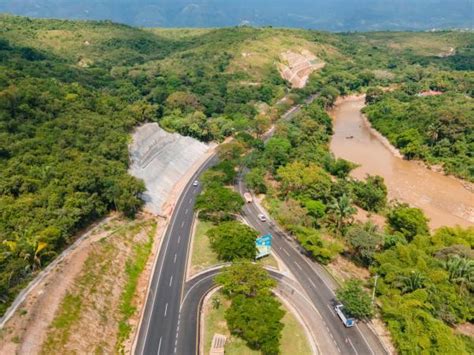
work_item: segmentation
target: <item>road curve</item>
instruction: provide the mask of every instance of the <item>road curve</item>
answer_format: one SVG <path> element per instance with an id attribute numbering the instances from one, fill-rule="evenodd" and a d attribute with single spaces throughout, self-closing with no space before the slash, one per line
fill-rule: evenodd
<path id="1" fill-rule="evenodd" d="M 194 216 L 195 197 L 202 191 L 200 186 L 195 187 L 191 184 L 201 173 L 217 162 L 217 156 L 213 155 L 202 165 L 189 181 L 177 202 L 160 248 L 159 255 L 153 271 L 152 278 L 136 343 L 135 354 L 142 355 L 158 355 L 163 354 L 168 355 L 176 353 L 177 341 L 179 330 L 178 326 L 181 300 L 183 293 L 186 271 L 186 266 L 190 239 Z"/>
<path id="2" fill-rule="evenodd" d="M 210 269 L 198 275 L 197 275 L 187 282 L 185 289 L 185 295 L 181 307 L 181 313 L 179 323 L 180 331 L 177 346 L 177 354 L 197 354 L 199 350 L 199 346 L 202 339 L 200 339 L 200 316 L 203 299 L 213 288 L 217 287 L 213 281 L 214 277 L 221 271 L 222 266 Z M 333 354 L 337 353 L 337 348 L 328 340 L 330 336 L 321 324 L 321 318 L 317 311 L 313 307 L 311 302 L 306 296 L 297 283 L 281 272 L 267 268 L 271 277 L 278 281 L 278 285 L 276 291 L 279 296 L 284 298 L 298 313 L 303 319 L 306 326 L 315 329 L 309 329 L 313 337 L 317 342 L 315 353 L 322 354 Z"/>
<path id="3" fill-rule="evenodd" d="M 387 352 L 377 337 L 366 324 L 360 323 L 352 328 L 346 328 L 334 312 L 332 305 L 335 299 L 334 290 L 337 286 L 326 270 L 306 257 L 302 249 L 295 242 L 279 229 L 267 214 L 268 222 L 262 222 L 257 218 L 258 214 L 264 212 L 253 202 L 245 205 L 242 213 L 246 221 L 262 235 L 270 233 L 274 236 L 272 250 L 281 259 L 303 288 L 321 315 L 326 327 L 341 354 L 387 354 Z M 242 176 L 239 176 L 237 185 L 239 192 L 243 195 L 247 190 L 242 180 Z"/>

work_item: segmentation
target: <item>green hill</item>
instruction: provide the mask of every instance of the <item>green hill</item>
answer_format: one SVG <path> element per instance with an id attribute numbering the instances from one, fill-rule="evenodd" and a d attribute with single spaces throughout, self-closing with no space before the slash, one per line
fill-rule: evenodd
<path id="1" fill-rule="evenodd" d="M 258 132 L 262 123 L 269 124 L 285 106 L 277 101 L 287 93 L 294 103 L 313 93 L 319 93 L 321 105 L 330 106 L 338 95 L 382 85 L 400 87 L 400 83 L 411 82 L 404 95 L 413 95 L 420 89 L 438 88 L 463 97 L 455 101 L 461 105 L 472 99 L 472 34 L 459 32 L 407 33 L 333 34 L 314 31 L 243 27 L 216 29 L 140 29 L 114 23 L 31 19 L 2 15 L 0 19 L 0 314 L 2 314 L 27 281 L 71 243 L 76 233 L 110 211 L 117 210 L 132 217 L 142 205 L 139 196 L 144 188 L 142 183 L 127 174 L 129 133 L 136 125 L 149 121 L 158 122 L 165 128 L 206 141 L 219 141 L 232 134 Z M 281 53 L 301 54 L 303 50 L 311 53 L 325 67 L 314 71 L 305 89 L 291 89 L 278 72 L 280 65 L 290 65 Z M 467 145 L 472 144 L 472 132 L 463 133 Z M 470 150 L 459 164 L 472 161 Z"/>

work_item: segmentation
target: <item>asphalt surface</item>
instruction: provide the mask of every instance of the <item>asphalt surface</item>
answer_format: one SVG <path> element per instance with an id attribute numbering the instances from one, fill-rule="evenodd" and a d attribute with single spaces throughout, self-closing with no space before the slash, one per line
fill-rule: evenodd
<path id="1" fill-rule="evenodd" d="M 272 249 L 283 262 L 303 288 L 321 315 L 328 331 L 339 352 L 343 354 L 387 354 L 378 337 L 363 323 L 359 323 L 356 327 L 346 328 L 334 312 L 333 307 L 335 300 L 334 290 L 336 286 L 330 276 L 324 268 L 308 259 L 301 247 L 278 228 L 267 214 L 267 222 L 262 222 L 256 217 L 262 212 L 254 202 L 245 204 L 242 213 L 246 221 L 262 235 L 269 233 L 273 234 Z M 240 178 L 238 184 L 239 192 L 243 195 L 247 190 Z"/>
<path id="2" fill-rule="evenodd" d="M 194 277 L 186 284 L 181 311 L 180 324 L 180 330 L 177 348 L 177 354 L 197 354 L 200 342 L 200 312 L 203 300 L 207 293 L 211 291 L 216 286 L 212 280 L 221 270 L 221 266 L 204 272 Z M 319 339 L 320 336 L 325 335 L 327 339 L 331 336 L 325 332 L 325 329 L 318 329 L 318 322 L 321 318 L 304 293 L 296 282 L 280 272 L 272 270 L 268 270 L 271 277 L 278 281 L 277 291 L 293 308 L 298 309 L 299 316 L 304 318 L 305 323 L 312 328 L 313 336 L 323 343 L 318 345 L 320 354 L 333 354 L 337 353 L 337 348 L 326 339 Z M 324 351 L 320 349 L 323 344 Z"/>
<path id="3" fill-rule="evenodd" d="M 139 331 L 135 353 L 139 355 L 182 354 L 194 354 L 198 353 L 199 335 L 198 331 L 199 321 L 199 314 L 203 297 L 213 287 L 213 277 L 215 270 L 200 275 L 185 286 L 186 265 L 194 215 L 193 210 L 196 197 L 201 191 L 201 186 L 193 187 L 192 183 L 201 173 L 217 162 L 217 157 L 213 156 L 195 173 L 178 200 L 162 244 L 152 277 L 152 281 L 146 303 L 142 323 Z M 247 203 L 243 209 L 243 214 L 248 223 L 262 234 L 270 233 L 274 236 L 273 243 L 273 250 L 296 278 L 322 317 L 322 321 L 338 352 L 342 354 L 385 354 L 386 352 L 376 336 L 365 324 L 361 323 L 352 328 L 345 328 L 331 307 L 335 298 L 333 290 L 335 286 L 333 281 L 324 269 L 303 255 L 296 244 L 274 225 L 271 219 L 264 223 L 258 220 L 257 215 L 262 211 L 253 203 Z M 291 109 L 281 117 L 285 120 L 291 119 L 300 109 L 300 105 Z M 238 187 L 241 194 L 247 190 L 239 178 Z M 264 137 L 266 141 L 274 133 L 272 129 Z M 316 95 L 305 102 L 313 101 Z"/>
<path id="4" fill-rule="evenodd" d="M 135 354 L 156 355 L 164 354 L 168 355 L 176 353 L 177 340 L 179 331 L 180 306 L 183 293 L 186 271 L 186 266 L 192 226 L 194 217 L 194 207 L 196 196 L 201 192 L 201 186 L 192 186 L 194 180 L 204 171 L 217 162 L 217 156 L 212 156 L 195 174 L 188 183 L 175 206 L 169 226 L 164 237 L 155 268 L 152 275 L 152 280 L 146 303 L 142 322 L 138 336 Z"/>

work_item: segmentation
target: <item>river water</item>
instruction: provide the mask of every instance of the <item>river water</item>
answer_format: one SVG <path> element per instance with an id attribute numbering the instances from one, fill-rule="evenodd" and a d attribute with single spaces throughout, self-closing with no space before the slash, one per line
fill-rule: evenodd
<path id="1" fill-rule="evenodd" d="M 430 219 L 431 229 L 446 225 L 452 226 L 456 225 L 467 226 L 474 225 L 474 194 L 467 189 L 460 180 L 429 169 L 416 162 L 404 160 L 392 146 L 372 128 L 360 111 L 364 106 L 364 96 L 352 96 L 339 99 L 331 113 L 334 126 L 334 134 L 330 146 L 333 153 L 338 156 L 361 165 L 352 172 L 352 176 L 358 179 L 364 178 L 367 174 L 383 176 L 389 192 L 389 199 L 395 199 L 408 203 L 413 206 L 421 208 Z"/>

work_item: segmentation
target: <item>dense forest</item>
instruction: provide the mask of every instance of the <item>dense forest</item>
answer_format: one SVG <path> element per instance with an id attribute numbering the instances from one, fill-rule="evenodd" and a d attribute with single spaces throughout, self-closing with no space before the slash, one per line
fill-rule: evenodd
<path id="1" fill-rule="evenodd" d="M 362 181 L 353 181 L 348 174 L 355 165 L 333 157 L 327 148 L 333 126 L 326 112 L 338 96 L 360 91 L 367 92 L 367 113 L 376 128 L 389 137 L 409 159 L 423 159 L 432 164 L 443 164 L 446 171 L 472 180 L 473 145 L 472 114 L 473 75 L 472 34 L 462 32 L 334 34 L 312 31 L 244 27 L 188 30 L 138 29 L 108 22 L 80 22 L 0 16 L 0 315 L 4 312 L 24 284 L 61 252 L 83 228 L 114 210 L 131 217 L 140 209 L 144 184 L 128 175 L 128 144 L 132 128 L 144 122 L 158 122 L 163 128 L 206 141 L 219 141 L 234 134 L 235 144 L 222 147 L 220 154 L 226 162 L 209 173 L 206 190 L 197 203 L 204 216 L 217 223 L 213 236 L 213 246 L 223 260 L 232 260 L 231 246 L 221 235 L 235 230 L 247 243 L 254 236 L 227 221 L 243 203 L 224 186 L 234 179 L 234 168 L 244 164 L 249 170 L 245 180 L 256 192 L 267 193 L 267 207 L 317 262 L 328 263 L 340 252 L 383 277 L 378 293 L 381 312 L 401 353 L 410 348 L 430 352 L 468 352 L 469 341 L 455 334 L 451 327 L 472 319 L 472 230 L 445 229 L 431 233 L 421 211 L 408 206 L 387 204 L 387 191 L 382 179 L 374 176 Z M 295 90 L 282 80 L 276 66 L 282 51 L 308 49 L 327 65 L 312 75 L 306 88 Z M 290 106 L 312 95 L 318 98 L 291 121 L 279 123 L 275 135 L 265 146 L 257 138 Z M 387 231 L 353 223 L 354 206 L 387 215 Z M 238 257 L 252 258 L 255 250 L 246 247 Z M 419 96 L 427 90 L 440 91 L 443 95 Z M 422 326 L 430 325 L 429 331 L 419 335 Z M 408 312 L 395 312 L 399 308 Z"/>

